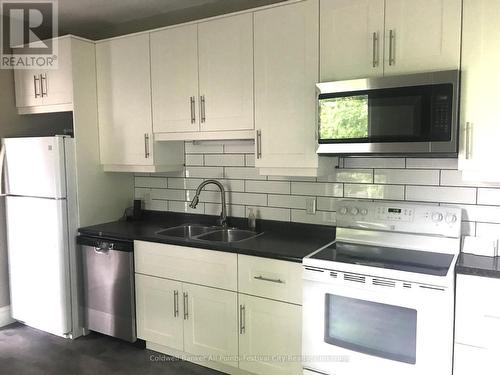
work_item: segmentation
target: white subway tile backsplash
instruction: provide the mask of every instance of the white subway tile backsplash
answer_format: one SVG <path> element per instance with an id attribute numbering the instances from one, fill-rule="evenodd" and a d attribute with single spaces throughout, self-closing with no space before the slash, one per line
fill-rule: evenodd
<path id="1" fill-rule="evenodd" d="M 448 169 L 452 170 L 458 168 L 458 159 L 454 158 L 406 158 L 406 168 L 417 169 Z"/>
<path id="2" fill-rule="evenodd" d="M 305 210 L 292 209 L 291 214 L 291 221 L 309 224 L 328 225 L 334 226 L 336 223 L 336 216 L 335 212 L 326 212 L 318 211 L 313 215 L 307 214 Z M 334 239 L 335 233 L 332 228 L 332 242 Z"/>
<path id="3" fill-rule="evenodd" d="M 224 174 L 225 178 L 232 179 L 237 179 L 258 180 L 266 180 L 266 176 L 260 175 L 256 168 L 242 167 L 224 167 Z"/>
<path id="4" fill-rule="evenodd" d="M 311 197 L 300 196 L 290 195 L 273 195 L 269 194 L 268 197 L 268 206 L 277 207 L 287 208 L 306 209 L 306 199 Z"/>
<path id="5" fill-rule="evenodd" d="M 228 216 L 239 217 L 245 217 L 245 206 L 241 205 L 228 205 L 227 208 L 227 214 Z M 221 213 L 221 205 L 219 204 L 209 203 L 205 203 L 205 207 L 204 212 L 207 215 L 214 215 L 219 216 Z"/>
<path id="6" fill-rule="evenodd" d="M 330 175 L 326 176 L 322 176 L 318 177 L 318 182 L 333 182 L 356 183 L 373 183 L 373 169 L 334 169 Z"/>
<path id="7" fill-rule="evenodd" d="M 205 166 L 245 166 L 245 155 L 241 154 L 210 154 L 204 156 L 205 162 Z"/>
<path id="8" fill-rule="evenodd" d="M 276 208 L 270 207 L 250 207 L 252 206 L 246 208 L 246 216 L 247 218 L 250 212 L 249 210 L 252 209 L 257 219 L 273 220 L 282 221 L 291 221 L 291 214 L 289 209 Z"/>
<path id="9" fill-rule="evenodd" d="M 185 165 L 188 166 L 203 166 L 204 164 L 204 156 L 201 154 L 186 154 L 185 157 Z"/>
<path id="10" fill-rule="evenodd" d="M 344 168 L 405 168 L 405 158 L 388 158 L 366 157 L 352 157 L 350 158 L 344 158 Z"/>
<path id="11" fill-rule="evenodd" d="M 235 141 L 226 141 L 224 144 L 224 153 L 227 154 L 236 153 L 240 153 L 253 154 L 255 150 L 255 145 L 254 140 L 237 140 Z"/>
<path id="12" fill-rule="evenodd" d="M 291 182 L 291 194 L 303 195 L 326 196 L 330 196 L 341 197 L 343 193 L 343 189 L 342 184 L 338 183 L 324 183 L 302 182 Z"/>
<path id="13" fill-rule="evenodd" d="M 186 167 L 185 176 L 190 178 L 191 177 L 208 178 L 219 179 L 224 177 L 224 171 L 223 167 Z"/>
<path id="14" fill-rule="evenodd" d="M 185 199 L 185 190 L 163 189 L 151 189 L 151 199 L 162 200 L 173 200 L 184 201 Z"/>
<path id="15" fill-rule="evenodd" d="M 245 157 L 245 166 L 250 167 L 255 167 L 255 156 L 252 154 L 246 154 Z"/>
<path id="16" fill-rule="evenodd" d="M 424 185 L 439 185 L 439 170 L 420 170 L 398 169 L 376 169 L 374 172 L 374 180 L 375 184 L 401 184 Z"/>
<path id="17" fill-rule="evenodd" d="M 478 204 L 493 205 L 500 205 L 500 189 L 498 188 L 479 188 L 478 191 L 477 202 Z"/>
<path id="18" fill-rule="evenodd" d="M 248 209 L 252 207 L 259 218 L 317 224 L 335 225 L 337 205 L 340 199 L 362 199 L 400 202 L 450 205 L 463 208 L 462 232 L 464 236 L 492 237 L 500 235 L 500 183 L 478 183 L 463 180 L 456 158 L 415 158 L 347 157 L 339 159 L 339 168 L 333 168 L 325 177 L 296 177 L 262 176 L 255 167 L 254 140 L 242 141 L 220 141 L 186 142 L 186 171 L 153 174 L 143 173 L 135 175 L 135 198 L 144 200 L 147 209 L 219 215 L 221 208 L 218 188 L 209 184 L 202 192 L 197 210 L 189 208 L 189 201 L 193 198 L 195 190 L 203 180 L 213 178 L 222 182 L 228 192 L 226 196 L 229 216 L 248 217 Z M 317 211 L 313 216 L 305 213 L 306 199 L 317 199 Z"/>
<path id="19" fill-rule="evenodd" d="M 135 180 L 135 187 L 157 188 L 167 188 L 167 178 L 161 177 L 137 177 L 136 175 Z"/>
<path id="20" fill-rule="evenodd" d="M 350 198 L 378 199 L 400 200 L 404 200 L 404 186 L 392 185 L 385 185 L 377 184 L 379 185 L 359 184 L 344 184 L 344 196 Z"/>
<path id="21" fill-rule="evenodd" d="M 248 192 L 267 193 L 290 194 L 290 182 L 274 181 L 252 181 L 250 180 L 245 182 L 245 191 Z"/>
<path id="22" fill-rule="evenodd" d="M 440 187 L 418 186 L 406 186 L 406 199 L 427 202 L 425 201 L 434 202 L 452 203 L 463 204 L 474 204 L 476 201 L 476 188 L 448 187 Z"/>

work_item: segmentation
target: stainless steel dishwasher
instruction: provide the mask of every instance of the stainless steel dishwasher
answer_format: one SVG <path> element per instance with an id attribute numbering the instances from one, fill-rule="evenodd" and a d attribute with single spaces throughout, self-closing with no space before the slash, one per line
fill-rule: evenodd
<path id="1" fill-rule="evenodd" d="M 77 236 L 77 242 L 80 246 L 81 255 L 83 294 L 81 301 L 84 318 L 84 327 L 89 330 L 98 332 L 132 342 L 136 341 L 135 301 L 133 243 L 131 242 L 85 236 Z"/>

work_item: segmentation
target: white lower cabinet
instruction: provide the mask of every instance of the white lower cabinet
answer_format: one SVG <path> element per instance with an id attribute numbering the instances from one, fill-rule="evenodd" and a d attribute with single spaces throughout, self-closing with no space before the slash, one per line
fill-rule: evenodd
<path id="1" fill-rule="evenodd" d="M 240 314 L 240 320 L 239 351 L 240 357 L 239 368 L 260 375 L 289 375 L 301 373 L 301 306 L 262 298 L 239 294 Z"/>
<path id="2" fill-rule="evenodd" d="M 238 339 L 237 326 L 238 322 L 237 311 L 237 293 L 208 287 L 188 284 L 183 284 L 183 297 L 187 300 L 184 304 L 184 351 L 194 355 L 209 356 L 214 361 L 237 367 L 238 363 L 237 357 L 238 353 Z"/>
<path id="3" fill-rule="evenodd" d="M 184 345 L 183 338 L 183 317 L 179 302 L 182 301 L 182 283 L 175 281 L 137 274 L 136 275 L 136 290 L 137 336 L 141 339 L 153 342 L 179 350 L 183 350 Z"/>
<path id="4" fill-rule="evenodd" d="M 260 375 L 297 375 L 302 373 L 300 357 L 301 353 L 301 339 L 302 313 L 300 292 L 301 264 L 216 251 L 141 241 L 135 241 L 136 301 L 138 338 L 147 341 L 152 349 L 161 351 L 173 356 L 192 355 L 196 363 L 235 375 L 255 374 Z"/>
<path id="5" fill-rule="evenodd" d="M 498 373 L 496 362 L 500 349 L 500 342 L 498 338 L 500 334 L 500 302 L 496 296 L 500 290 L 500 279 L 457 274 L 456 291 L 455 341 L 454 366 L 454 375 L 467 375 L 478 372 L 479 368 L 481 375 L 490 375 Z"/>

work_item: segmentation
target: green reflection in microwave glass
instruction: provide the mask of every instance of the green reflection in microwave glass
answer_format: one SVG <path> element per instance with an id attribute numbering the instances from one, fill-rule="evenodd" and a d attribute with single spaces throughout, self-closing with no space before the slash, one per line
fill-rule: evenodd
<path id="1" fill-rule="evenodd" d="M 368 138 L 368 95 L 360 95 L 358 96 L 342 97 L 336 98 L 322 99 L 320 102 L 320 139 L 339 139 Z"/>

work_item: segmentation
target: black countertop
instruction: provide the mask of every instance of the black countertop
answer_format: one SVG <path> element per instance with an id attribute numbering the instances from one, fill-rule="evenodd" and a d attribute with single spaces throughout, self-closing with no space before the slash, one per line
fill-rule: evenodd
<path id="1" fill-rule="evenodd" d="M 483 256 L 471 254 L 461 253 L 458 261 L 456 266 L 456 270 L 457 274 L 462 274 L 479 276 L 486 277 L 496 278 L 500 278 L 500 257 Z"/>
<path id="2" fill-rule="evenodd" d="M 80 228 L 79 232 L 84 235 L 129 241 L 138 240 L 185 246 L 243 254 L 288 261 L 299 262 L 307 255 L 318 249 L 327 245 L 335 239 L 335 228 L 330 226 L 261 220 L 257 220 L 257 232 L 261 233 L 259 236 L 238 242 L 226 243 L 201 241 L 194 239 L 187 239 L 171 237 L 155 234 L 160 230 L 188 223 L 214 225 L 217 219 L 215 216 L 187 214 L 168 212 L 145 211 L 141 220 L 137 221 L 118 221 Z M 228 225 L 245 229 L 248 220 L 240 218 L 229 218 Z"/>

